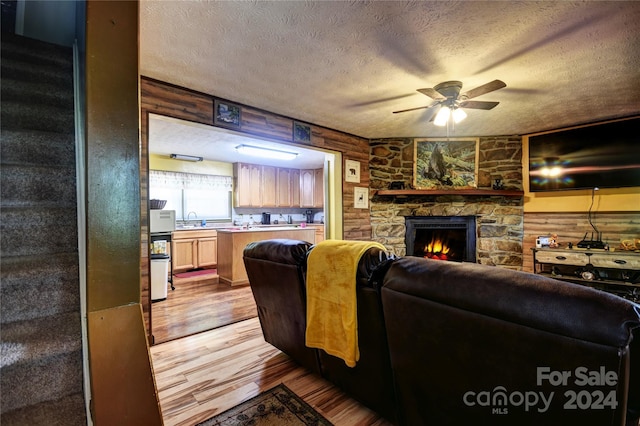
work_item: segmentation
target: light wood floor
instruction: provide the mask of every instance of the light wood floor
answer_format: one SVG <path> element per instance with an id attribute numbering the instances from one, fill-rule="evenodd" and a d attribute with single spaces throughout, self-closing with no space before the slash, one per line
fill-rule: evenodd
<path id="1" fill-rule="evenodd" d="M 282 382 L 336 426 L 366 425 L 387 426 L 391 425 L 373 412 L 347 396 L 327 381 L 299 366 L 286 355 L 264 341 L 258 319 L 253 318 L 230 325 L 151 347 L 152 361 L 165 425 L 194 425 L 234 406 Z"/>
<path id="2" fill-rule="evenodd" d="M 166 300 L 157 301 L 152 303 L 152 333 L 156 344 L 234 323 L 257 315 L 256 306 L 249 286 L 230 287 L 226 284 L 219 284 L 217 274 L 211 276 L 186 279 L 174 278 L 175 290 L 168 289 Z"/>

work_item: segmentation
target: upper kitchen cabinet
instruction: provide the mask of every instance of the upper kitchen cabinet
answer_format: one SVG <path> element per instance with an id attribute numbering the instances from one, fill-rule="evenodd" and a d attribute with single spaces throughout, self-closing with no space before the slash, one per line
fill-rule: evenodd
<path id="1" fill-rule="evenodd" d="M 276 167 L 266 166 L 262 166 L 261 190 L 262 198 L 262 203 L 261 207 L 277 207 L 277 171 Z"/>
<path id="2" fill-rule="evenodd" d="M 277 168 L 277 199 L 276 201 L 277 207 L 297 207 L 300 205 L 299 178 L 299 170 L 286 168 Z"/>
<path id="3" fill-rule="evenodd" d="M 262 178 L 262 166 L 258 165 L 242 163 L 234 163 L 234 173 L 235 203 L 236 207 L 262 207 L 262 198 L 261 194 Z"/>
<path id="4" fill-rule="evenodd" d="M 324 203 L 324 183 L 323 169 L 298 169 L 280 168 L 242 163 L 234 163 L 234 170 L 236 207 L 268 207 L 301 208 L 322 208 Z"/>
<path id="5" fill-rule="evenodd" d="M 314 208 L 322 208 L 324 203 L 324 173 L 323 169 L 302 169 L 300 172 L 300 207 L 307 208 L 311 207 Z"/>
<path id="6" fill-rule="evenodd" d="M 313 207 L 320 208 L 324 207 L 324 169 L 314 169 L 314 203 Z"/>

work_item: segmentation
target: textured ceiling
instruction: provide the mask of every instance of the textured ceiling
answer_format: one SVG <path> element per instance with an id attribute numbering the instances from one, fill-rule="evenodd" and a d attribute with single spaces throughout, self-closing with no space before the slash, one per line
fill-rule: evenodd
<path id="1" fill-rule="evenodd" d="M 640 1 L 613 2 L 544 1 L 540 2 L 430 1 L 142 1 L 140 7 L 140 68 L 143 75 L 294 118 L 368 138 L 419 136 L 445 136 L 447 131 L 428 122 L 431 109 L 392 115 L 397 110 L 429 105 L 431 100 L 415 90 L 449 80 L 463 81 L 463 92 L 496 79 L 504 81 L 508 87 L 479 97 L 475 100 L 501 102 L 493 111 L 467 110 L 468 118 L 456 126 L 454 136 L 475 136 L 524 134 L 640 113 Z"/>

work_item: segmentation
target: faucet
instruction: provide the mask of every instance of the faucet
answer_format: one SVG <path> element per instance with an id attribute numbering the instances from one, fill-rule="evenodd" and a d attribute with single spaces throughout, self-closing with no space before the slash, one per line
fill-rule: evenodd
<path id="1" fill-rule="evenodd" d="M 197 220 L 197 215 L 195 211 L 192 211 L 188 213 L 187 217 L 187 221 L 189 220 L 191 213 L 192 215 L 192 212 Z"/>

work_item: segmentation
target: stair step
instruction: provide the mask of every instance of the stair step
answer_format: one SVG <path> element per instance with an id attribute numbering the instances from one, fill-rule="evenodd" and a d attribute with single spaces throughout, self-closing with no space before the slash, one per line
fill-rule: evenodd
<path id="1" fill-rule="evenodd" d="M 61 108 L 66 108 L 67 111 L 73 111 L 74 105 L 74 93 L 72 88 L 44 82 L 40 81 L 38 82 L 14 80 L 7 78 L 3 75 L 1 93 L 3 102 L 11 101 L 18 102 L 26 100 L 30 103 L 34 103 L 44 105 L 49 105 Z"/>
<path id="2" fill-rule="evenodd" d="M 18 321 L 22 321 L 66 313 L 80 311 L 80 300 L 78 278 L 78 253 L 62 253 L 43 256 L 10 257 L 2 259 L 2 267 L 0 271 L 0 300 L 5 301 L 0 312 L 0 324 Z"/>
<path id="3" fill-rule="evenodd" d="M 30 166 L 3 165 L 1 178 L 0 195 L 3 207 L 10 206 L 28 206 L 34 203 L 49 202 L 64 206 L 75 205 L 76 199 L 76 189 L 75 168 L 50 166 L 46 167 Z"/>
<path id="4" fill-rule="evenodd" d="M 2 129 L 0 139 L 1 139 L 0 148 L 0 160 L 3 165 L 13 164 L 30 165 L 37 165 L 56 164 L 62 166 L 71 166 L 75 167 L 75 138 L 74 134 L 70 134 L 46 132 L 34 130 L 6 130 Z"/>
<path id="5" fill-rule="evenodd" d="M 2 102 L 1 120 L 3 129 L 14 130 L 22 129 L 46 131 L 62 133 L 74 133 L 75 129 L 74 112 L 67 109 L 48 105 L 31 104 L 27 99 L 23 102 L 7 101 Z"/>
<path id="6" fill-rule="evenodd" d="M 40 425 L 55 426 L 86 426 L 87 424 L 84 397 L 82 393 L 75 393 L 68 396 L 22 408 L 2 414 L 2 426 L 9 426 Z"/>
<path id="7" fill-rule="evenodd" d="M 77 251 L 77 215 L 75 206 L 64 208 L 54 205 L 48 205 L 44 203 L 30 207 L 3 207 L 1 212 L 0 229 L 1 257 L 44 255 L 73 252 Z"/>
<path id="8" fill-rule="evenodd" d="M 70 75 L 73 69 L 73 52 L 71 47 L 62 46 L 18 35 L 3 32 L 1 38 L 1 58 L 3 63 L 13 61 L 28 63 L 32 64 L 32 68 L 45 67 L 58 68 L 58 72 Z"/>
<path id="9" fill-rule="evenodd" d="M 82 374 L 70 374 L 70 372 L 82 372 L 82 353 L 80 312 L 75 312 L 32 320 L 2 324 L 0 378 L 0 388 L 11 389 L 11 392 L 2 392 L 0 404 L 3 412 L 81 392 L 83 388 Z"/>
<path id="10" fill-rule="evenodd" d="M 24 62 L 18 60 L 2 58 L 1 70 L 3 81 L 10 82 L 20 81 L 27 82 L 36 83 L 36 82 L 49 84 L 65 90 L 73 91 L 73 75 L 72 68 L 68 71 L 55 66 L 44 66 L 38 63 Z"/>

